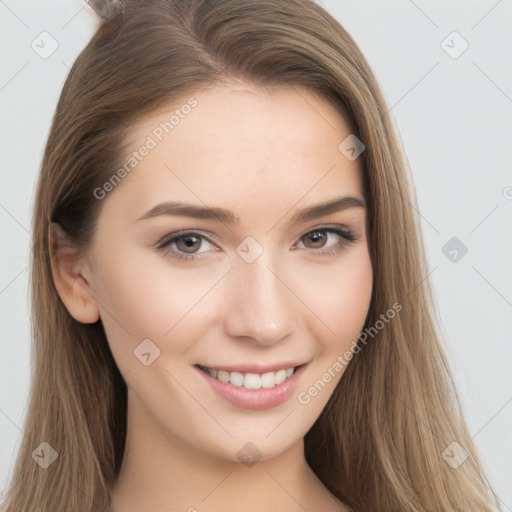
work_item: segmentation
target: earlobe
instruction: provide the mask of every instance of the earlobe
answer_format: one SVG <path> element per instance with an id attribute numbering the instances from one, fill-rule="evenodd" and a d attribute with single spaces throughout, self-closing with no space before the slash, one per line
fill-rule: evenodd
<path id="1" fill-rule="evenodd" d="M 99 308 L 90 291 L 90 284 L 82 273 L 85 258 L 80 248 L 70 240 L 60 226 L 55 223 L 51 223 L 48 232 L 50 257 L 53 280 L 57 291 L 68 312 L 78 321 L 82 323 L 95 323 L 99 318 Z"/>

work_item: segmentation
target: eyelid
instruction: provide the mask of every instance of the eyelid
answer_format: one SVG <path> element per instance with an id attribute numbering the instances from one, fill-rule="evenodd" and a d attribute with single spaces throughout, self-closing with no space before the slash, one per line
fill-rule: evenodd
<path id="1" fill-rule="evenodd" d="M 155 247 L 159 247 L 163 248 L 164 244 L 168 244 L 176 239 L 178 239 L 187 235 L 197 235 L 207 240 L 211 243 L 216 244 L 220 243 L 220 239 L 212 233 L 198 229 L 183 229 L 178 231 L 166 234 L 155 244 Z"/>
<path id="2" fill-rule="evenodd" d="M 356 237 L 355 231 L 347 225 L 338 223 L 326 224 L 324 223 L 310 228 L 298 237 L 300 238 L 305 235 L 311 232 L 318 231 L 339 231 L 347 234 L 351 234 Z"/>

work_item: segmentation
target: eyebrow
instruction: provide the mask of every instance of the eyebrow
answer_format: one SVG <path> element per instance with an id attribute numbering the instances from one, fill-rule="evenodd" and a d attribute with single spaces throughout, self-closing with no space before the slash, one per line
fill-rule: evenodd
<path id="1" fill-rule="evenodd" d="M 227 224 L 235 224 L 239 223 L 239 217 L 229 210 L 217 207 L 200 206 L 187 203 L 166 201 L 159 204 L 151 209 L 137 220 L 138 221 L 165 215 L 184 216 L 201 219 L 218 220 Z M 360 197 L 348 196 L 343 196 L 330 201 L 309 207 L 297 213 L 290 219 L 289 223 L 292 224 L 310 221 L 323 216 L 350 208 L 357 207 L 366 208 L 366 203 L 364 199 Z"/>

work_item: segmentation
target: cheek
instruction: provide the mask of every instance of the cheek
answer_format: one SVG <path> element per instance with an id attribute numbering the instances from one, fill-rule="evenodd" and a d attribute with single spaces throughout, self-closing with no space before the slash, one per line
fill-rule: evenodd
<path id="1" fill-rule="evenodd" d="M 373 284 L 373 275 L 368 252 L 363 252 L 345 261 L 334 269 L 332 268 L 320 277 L 317 272 L 317 283 L 322 285 L 315 288 L 315 292 L 309 294 L 311 302 L 308 306 L 316 313 L 316 317 L 311 315 L 308 326 L 316 345 L 316 357 L 304 378 L 303 383 L 297 394 L 297 402 L 301 404 L 303 415 L 317 419 L 341 378 L 352 358 L 355 344 L 364 324 L 370 304 Z"/>
<path id="2" fill-rule="evenodd" d="M 110 264 L 105 260 L 96 282 L 100 284 L 95 293 L 101 304 L 101 318 L 110 344 L 119 366 L 123 364 L 122 360 L 125 356 L 125 366 L 129 363 L 135 349 L 144 339 L 149 339 L 169 356 L 182 354 L 188 347 L 190 341 L 198 338 L 200 333 L 215 315 L 204 299 L 218 280 L 217 274 L 205 269 L 191 273 L 171 267 L 163 259 L 149 261 L 136 258 L 127 259 Z M 185 327 L 187 335 L 182 332 Z"/>
<path id="3" fill-rule="evenodd" d="M 364 324 L 371 300 L 373 277 L 370 259 L 366 251 L 357 251 L 334 268 L 325 268 L 317 271 L 308 292 L 304 291 L 304 297 L 308 297 L 307 305 L 316 314 L 310 317 L 310 326 L 315 335 L 315 340 L 327 351 L 345 351 L 358 336 Z"/>

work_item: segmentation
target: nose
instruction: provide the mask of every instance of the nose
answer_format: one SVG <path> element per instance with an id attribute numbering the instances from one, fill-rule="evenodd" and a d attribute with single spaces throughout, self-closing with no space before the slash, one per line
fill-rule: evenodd
<path id="1" fill-rule="evenodd" d="M 251 263 L 239 262 L 231 276 L 230 291 L 230 296 L 226 304 L 225 328 L 229 336 L 239 338 L 249 338 L 260 345 L 271 345 L 291 335 L 296 329 L 295 297 L 278 273 L 270 268 L 266 259 L 261 255 L 257 260 Z"/>

